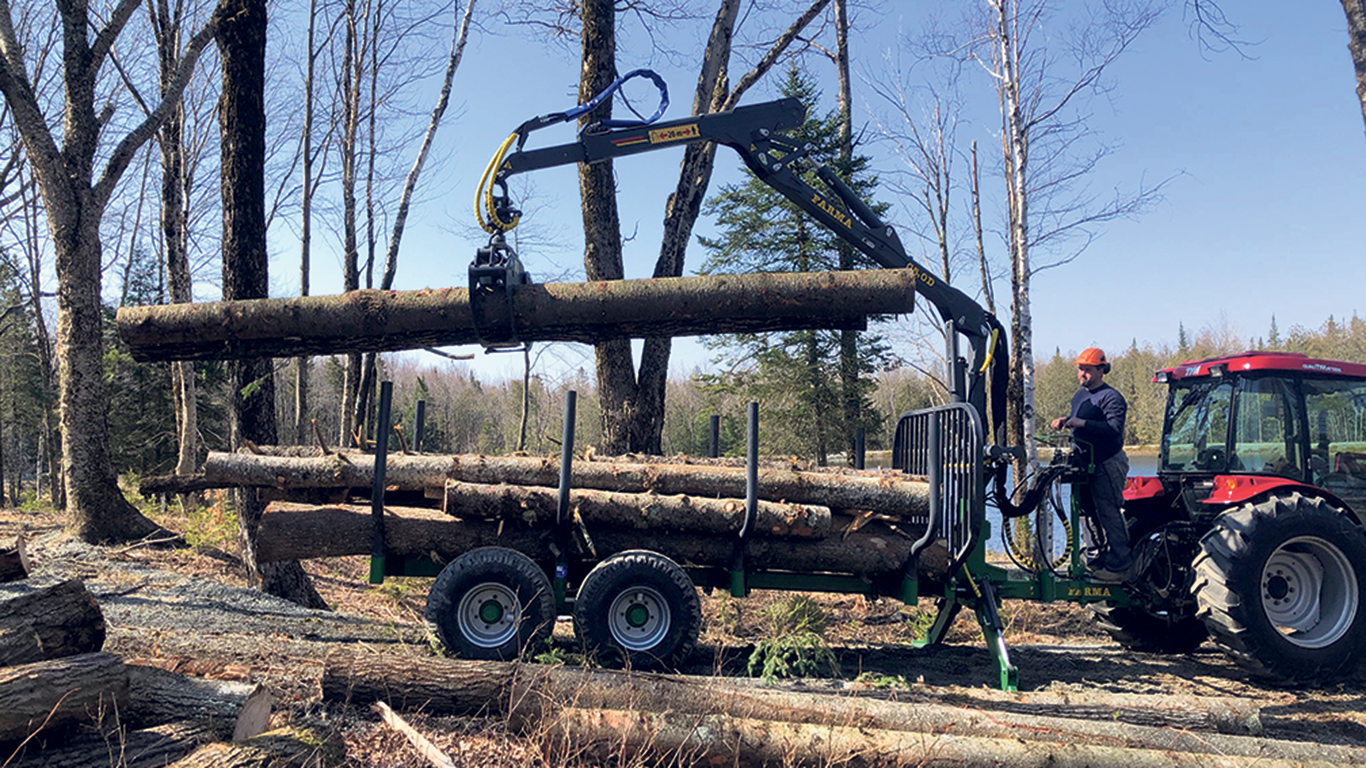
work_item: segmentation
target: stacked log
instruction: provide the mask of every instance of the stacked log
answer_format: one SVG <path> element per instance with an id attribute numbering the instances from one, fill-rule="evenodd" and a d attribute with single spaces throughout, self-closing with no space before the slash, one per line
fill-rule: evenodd
<path id="1" fill-rule="evenodd" d="M 199 751 L 210 742 L 251 742 L 268 727 L 272 698 L 262 686 L 235 682 L 198 679 L 158 669 L 128 664 L 116 655 L 102 651 L 107 630 L 97 601 L 80 580 L 69 580 L 0 601 L 0 754 L 10 766 L 83 766 L 109 763 L 111 742 L 122 746 L 121 766 L 163 766 Z M 302 752 L 277 739 L 249 748 L 250 755 L 277 747 L 275 764 L 322 765 L 290 760 Z M 240 764 L 220 761 L 191 763 L 201 765 Z"/>

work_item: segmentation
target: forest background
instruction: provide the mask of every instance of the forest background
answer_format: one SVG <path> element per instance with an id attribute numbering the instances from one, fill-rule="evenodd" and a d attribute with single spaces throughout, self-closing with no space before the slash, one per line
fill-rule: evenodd
<path id="1" fill-rule="evenodd" d="M 319 90 L 317 205 L 321 228 L 340 240 L 341 217 L 349 215 L 367 268 L 366 284 L 372 284 L 393 212 L 383 201 L 393 197 L 425 120 L 425 92 L 412 86 L 435 76 L 444 64 L 443 38 L 461 9 L 440 3 L 313 3 L 321 28 L 307 58 L 298 51 L 303 15 L 273 15 L 277 36 L 296 47 L 272 62 L 273 83 L 294 82 L 308 57 L 333 79 Z M 526 378 L 482 375 L 465 363 L 413 354 L 380 357 L 381 376 L 396 383 L 398 421 L 411 425 L 417 400 L 427 402 L 426 449 L 455 452 L 554 451 L 564 391 L 580 391 L 580 445 L 595 445 L 602 436 L 592 365 L 554 364 L 555 348 L 533 349 Z M 5 172 L 14 174 L 4 196 L 3 330 L 0 334 L 0 462 L 9 491 L 17 496 L 20 479 L 45 485 L 55 393 L 51 370 L 54 318 L 41 284 L 51 285 L 46 223 L 11 126 L 3 124 L 10 142 Z M 674 373 L 668 384 L 662 452 L 697 454 L 706 450 L 706 424 L 712 413 L 722 417 L 722 451 L 739 451 L 743 402 L 757 396 L 764 402 L 764 452 L 812 458 L 825 451 L 817 445 L 819 411 L 794 419 L 804 393 L 782 386 L 782 373 L 766 376 L 756 360 L 726 359 L 726 340 L 711 350 L 722 362 Z M 1162 390 L 1150 382 L 1153 370 L 1187 359 L 1249 348 L 1282 349 L 1363 362 L 1365 331 L 1357 317 L 1316 319 L 1279 331 L 1272 309 L 1267 330 L 1250 337 L 1227 323 L 1188 332 L 1173 315 L 1175 342 L 1154 345 L 1133 339 L 1125 349 L 1109 349 L 1116 369 L 1110 380 L 1131 400 L 1128 442 L 1147 445 L 1160 434 Z M 106 319 L 119 306 L 167 302 L 170 293 L 156 213 L 162 180 L 153 142 L 136 157 L 103 222 Z M 175 466 L 177 441 L 171 370 L 164 364 L 135 364 L 106 323 L 104 375 L 110 386 L 110 451 L 119 473 L 159 474 Z M 215 65 L 209 50 L 186 97 L 184 116 L 194 165 L 184 180 L 197 297 L 213 299 L 217 229 Z M 885 445 L 897 413 L 943 400 L 934 345 L 904 340 L 926 326 L 880 328 L 895 342 L 869 374 L 870 448 Z M 273 89 L 268 211 L 270 224 L 297 237 L 302 193 L 301 156 L 297 86 Z M 276 395 L 282 441 L 334 440 L 345 431 L 342 401 L 346 362 L 341 358 L 317 358 L 308 363 L 316 387 L 309 393 L 309 419 L 319 426 L 305 433 L 293 417 L 294 379 L 283 360 L 277 364 Z M 228 379 L 223 365 L 196 365 L 199 453 L 227 448 Z M 1033 365 L 1038 416 L 1044 421 L 1062 412 L 1074 388 L 1070 349 L 1056 348 Z M 481 15 L 478 30 L 520 35 L 550 29 L 546 17 L 516 16 L 516 4 L 504 4 Z M 925 186 L 924 168 L 909 175 L 889 164 L 878 168 L 885 186 L 869 186 L 872 199 L 918 196 Z M 120 109 L 134 108 L 134 85 L 156 75 L 152 68 L 120 67 L 108 75 Z M 347 53 L 340 44 L 348 17 L 373 23 L 376 37 Z M 809 71 L 828 66 L 814 31 L 792 66 Z M 865 146 L 906 136 L 863 120 Z M 341 182 L 348 161 L 359 182 L 360 200 L 342 201 Z M 124 61 L 151 36 L 125 35 Z M 818 93 L 813 115 L 828 118 L 831 101 Z M 554 242 L 553 232 L 530 230 L 529 241 Z M 43 16 L 35 12 L 25 22 L 41 37 Z M 961 169 L 966 163 L 966 141 L 952 148 Z M 907 231 L 929 232 L 931 224 L 905 221 Z M 348 119 L 355 130 L 348 149 L 341 146 Z M 960 203 L 967 198 L 965 180 L 953 179 Z M 1053 255 L 1062 266 L 1085 248 Z M 37 82 L 52 90 L 59 85 L 50 71 Z M 899 224 L 917 214 L 901 208 L 892 214 Z M 753 51 L 770 36 L 771 29 L 754 35 Z M 988 221 L 988 238 L 1002 238 L 1001 228 Z M 917 256 L 937 264 L 933 246 Z M 526 107 L 527 116 L 544 110 L 540 104 Z M 360 62 L 365 55 L 376 64 L 369 71 Z M 535 201 L 538 192 L 530 186 L 523 195 Z M 993 281 L 1006 269 L 995 262 Z"/>

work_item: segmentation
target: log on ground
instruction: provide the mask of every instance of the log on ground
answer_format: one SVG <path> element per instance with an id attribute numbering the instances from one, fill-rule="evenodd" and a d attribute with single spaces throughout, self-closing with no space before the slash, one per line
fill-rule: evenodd
<path id="1" fill-rule="evenodd" d="M 371 554 L 371 508 L 357 505 L 314 506 L 275 501 L 267 507 L 258 529 L 257 556 L 260 562 L 282 561 Z M 518 550 L 535 560 L 553 560 L 549 528 L 531 529 L 517 523 L 460 520 L 425 508 L 385 507 L 386 550 L 392 555 L 431 556 L 446 562 L 478 546 L 499 546 Z M 908 536 L 872 524 L 846 536 L 816 540 L 753 538 L 746 543 L 746 562 L 750 568 L 806 572 L 828 572 L 867 575 L 901 573 L 913 542 Z M 670 557 L 681 564 L 725 568 L 730 566 L 735 538 L 619 529 L 588 528 L 593 551 L 579 555 L 595 559 L 631 549 L 649 549 Z M 932 546 L 923 553 L 919 561 L 921 577 L 937 578 L 948 564 L 942 547 Z"/>
<path id="2" fill-rule="evenodd" d="M 875 698 L 788 691 L 719 678 L 655 675 L 432 658 L 401 658 L 383 654 L 335 651 L 326 658 L 322 680 L 323 698 L 358 705 L 377 700 L 393 700 L 394 706 L 439 714 L 507 716 L 515 729 L 535 733 L 567 706 L 599 710 L 667 712 L 686 716 L 723 715 L 744 719 L 875 730 L 950 734 L 987 739 L 1020 739 L 1053 744 L 1090 744 L 1102 747 L 1218 754 L 1265 760 L 1327 761 L 1354 765 L 1366 765 L 1366 749 L 1191 731 L 1182 726 L 1198 720 L 1201 709 L 1222 710 L 1223 699 L 1173 701 L 1171 697 L 1113 694 L 1101 691 L 1072 693 L 1074 710 L 1051 705 L 1050 711 L 1089 714 L 1110 708 L 1115 718 L 1095 720 L 1011 713 L 930 703 L 921 698 L 894 702 Z M 1168 715 L 1171 722 L 1161 727 L 1123 722 L 1134 710 L 1150 723 Z M 1245 713 L 1250 704 L 1238 703 Z"/>
<path id="3" fill-rule="evenodd" d="M 121 768 L 163 768 L 169 763 L 184 757 L 203 745 L 223 739 L 215 723 L 184 721 L 142 729 L 120 729 L 110 734 L 107 727 L 82 726 L 50 745 L 42 744 L 40 738 L 30 742 L 7 768 L 86 768 L 117 765 Z"/>
<path id="4" fill-rule="evenodd" d="M 106 626 L 97 601 L 80 579 L 73 579 L 0 602 L 0 667 L 22 664 L 99 651 L 104 646 Z"/>
<path id="5" fill-rule="evenodd" d="M 307 723 L 279 728 L 240 742 L 205 744 L 187 757 L 170 764 L 169 768 L 321 768 L 342 764 L 345 759 L 345 745 L 340 735 L 326 725 Z"/>
<path id="6" fill-rule="evenodd" d="M 1302 761 L 1102 746 L 1083 743 L 1050 743 L 1021 738 L 1006 739 L 769 721 L 728 716 L 621 710 L 596 710 L 573 707 L 559 711 L 553 723 L 540 725 L 541 732 L 560 745 L 564 753 L 602 760 L 663 760 L 668 763 L 705 764 L 720 762 L 735 766 L 846 766 L 850 768 L 893 766 L 935 766 L 1011 768 L 1157 768 L 1218 766 L 1232 768 L 1324 768 L 1340 764 L 1321 760 Z"/>
<path id="7" fill-rule="evenodd" d="M 763 500 L 882 512 L 902 517 L 923 516 L 928 508 L 928 482 L 897 473 L 864 475 L 762 468 L 758 478 L 758 495 Z M 222 487 L 234 486 L 291 488 L 370 488 L 373 484 L 373 457 L 355 452 L 306 457 L 213 452 L 206 458 L 204 480 Z M 745 468 L 702 465 L 575 461 L 571 473 L 571 488 L 630 493 L 650 492 L 663 495 L 684 495 L 714 498 L 745 498 L 746 492 Z M 447 480 L 492 485 L 505 483 L 526 486 L 559 487 L 560 458 L 471 455 L 433 455 L 407 456 L 390 454 L 386 463 L 385 486 L 409 491 L 446 486 Z"/>
<path id="8" fill-rule="evenodd" d="M 16 538 L 15 546 L 8 549 L 0 550 L 0 583 L 6 583 L 26 579 L 31 569 L 23 535 L 19 534 Z"/>
<path id="9" fill-rule="evenodd" d="M 214 725 L 221 740 L 249 738 L 263 732 L 271 709 L 271 696 L 263 686 L 235 681 L 206 679 L 183 675 L 153 667 L 129 664 L 130 706 L 122 717 L 135 728 L 147 728 L 185 720 L 202 721 Z"/>
<path id="10" fill-rule="evenodd" d="M 55 731 L 76 723 L 96 721 L 126 708 L 129 700 L 128 673 L 120 657 L 107 653 L 91 653 L 0 669 L 0 744 L 19 741 L 40 730 Z"/>
<path id="11" fill-rule="evenodd" d="M 822 273 L 773 273 L 525 285 L 513 288 L 510 309 L 496 300 L 487 304 L 479 325 L 487 329 L 511 326 L 520 340 L 595 343 L 610 339 L 828 328 L 862 329 L 868 315 L 911 312 L 915 287 L 914 269 L 887 269 Z M 136 359 L 143 362 L 185 359 L 229 359 L 388 351 L 480 342 L 466 288 L 413 291 L 355 291 L 340 295 L 120 308 L 116 326 Z"/>

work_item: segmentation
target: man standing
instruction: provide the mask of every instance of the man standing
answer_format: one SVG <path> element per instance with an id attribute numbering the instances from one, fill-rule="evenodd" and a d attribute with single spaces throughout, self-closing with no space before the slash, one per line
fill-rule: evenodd
<path id="1" fill-rule="evenodd" d="M 1126 524 L 1121 511 L 1123 490 L 1130 465 L 1123 448 L 1127 403 L 1121 394 L 1102 380 L 1111 369 L 1103 351 L 1097 348 L 1087 348 L 1075 360 L 1080 388 L 1072 398 L 1070 416 L 1055 419 L 1050 425 L 1056 430 L 1071 428 L 1073 441 L 1088 443 L 1093 451 L 1094 472 L 1089 482 L 1074 485 L 1083 509 L 1089 513 L 1084 531 L 1088 570 L 1096 580 L 1119 583 L 1129 577 L 1133 561 Z"/>

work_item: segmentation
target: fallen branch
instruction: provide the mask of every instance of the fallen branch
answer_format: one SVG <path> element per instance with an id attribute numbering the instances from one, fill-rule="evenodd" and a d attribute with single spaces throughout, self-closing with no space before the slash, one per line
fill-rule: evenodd
<path id="1" fill-rule="evenodd" d="M 170 764 L 169 768 L 321 768 L 342 764 L 345 759 L 345 744 L 333 730 L 324 726 L 311 724 L 290 726 L 272 730 L 242 742 L 209 744 L 199 748 L 189 756 Z"/>
<path id="2" fill-rule="evenodd" d="M 419 752 L 430 763 L 437 768 L 456 768 L 455 764 L 448 755 L 442 752 L 429 740 L 400 717 L 383 701 L 372 704 L 371 709 L 378 713 L 383 721 L 404 736 Z"/>

